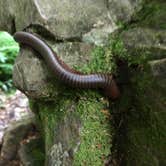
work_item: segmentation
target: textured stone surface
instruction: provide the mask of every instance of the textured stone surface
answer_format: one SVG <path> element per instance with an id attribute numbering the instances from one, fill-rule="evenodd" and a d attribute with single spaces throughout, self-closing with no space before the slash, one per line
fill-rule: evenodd
<path id="1" fill-rule="evenodd" d="M 73 39 L 77 39 L 81 40 L 83 35 L 83 41 L 94 43 L 99 45 L 103 44 L 108 37 L 108 34 L 113 32 L 117 27 L 116 23 L 120 20 L 124 22 L 129 21 L 134 12 L 141 8 L 141 0 L 134 1 L 126 0 L 113 1 L 101 0 L 84 0 L 86 1 L 70 0 L 71 1 L 65 0 L 61 1 L 57 0 L 28 0 L 30 1 L 22 0 L 13 0 L 12 2 L 9 0 L 1 0 L 0 5 L 1 6 L 0 15 L 3 18 L 7 18 L 0 23 L 0 29 L 6 29 L 10 32 L 18 31 L 29 27 L 37 30 L 38 31 L 46 33 L 58 38 Z"/>
<path id="2" fill-rule="evenodd" d="M 156 79 L 156 82 L 158 82 L 158 84 L 164 89 L 162 90 L 166 89 L 166 57 L 165 59 L 155 60 L 149 62 L 151 67 L 151 70 L 153 75 Z"/>
<path id="3" fill-rule="evenodd" d="M 32 130 L 35 123 L 34 116 L 32 115 L 27 115 L 19 121 L 15 122 L 14 123 L 13 121 L 7 129 L 4 135 L 3 140 L 1 151 L 0 158 L 0 165 L 6 164 L 10 161 L 14 159 L 15 159 L 19 145 L 20 141 L 28 134 L 28 132 Z"/>
<path id="4" fill-rule="evenodd" d="M 134 13 L 139 10 L 140 10 L 141 6 L 142 0 L 108 0 L 108 7 L 112 17 L 113 17 L 115 21 L 116 20 L 120 22 L 125 22 L 130 20 L 133 14 Z"/>
<path id="5" fill-rule="evenodd" d="M 143 28 L 139 27 L 137 28 L 130 29 L 126 31 L 125 31 L 121 34 L 122 40 L 123 40 L 125 45 L 128 49 L 132 50 L 132 53 L 135 54 L 138 52 L 139 55 L 139 49 L 145 49 L 145 50 L 150 52 L 152 59 L 158 59 L 166 56 L 166 31 L 164 30 L 149 28 Z"/>
<path id="6" fill-rule="evenodd" d="M 61 84 L 51 72 L 50 73 L 49 67 L 46 66 L 43 60 L 41 60 L 41 56 L 35 53 L 27 48 L 25 48 L 20 51 L 20 55 L 17 58 L 14 67 L 13 77 L 13 81 L 16 87 L 22 91 L 28 96 L 31 98 L 35 98 L 37 99 L 42 98 L 46 98 L 51 100 L 51 98 L 55 100 L 55 98 L 58 94 L 58 91 L 60 87 L 61 89 Z M 80 66 L 89 61 L 89 55 L 93 47 L 92 45 L 84 44 L 86 43 L 74 42 L 68 42 L 66 43 L 54 44 L 52 46 L 57 53 L 60 58 L 71 67 L 75 65 Z"/>
<path id="7" fill-rule="evenodd" d="M 41 138 L 35 138 L 28 140 L 25 144 L 25 142 L 21 144 L 18 152 L 18 156 L 22 165 L 25 166 L 34 166 L 38 165 L 43 166 L 44 164 L 44 151 L 43 140 L 42 142 Z M 36 155 L 37 153 L 37 157 Z"/>
<path id="8" fill-rule="evenodd" d="M 14 66 L 13 80 L 14 84 L 17 88 L 23 92 L 28 96 L 32 98 L 35 97 L 33 98 L 49 97 L 50 93 L 51 93 L 48 88 L 50 83 L 50 82 L 47 81 L 51 79 L 51 77 L 46 67 L 41 60 L 40 60 L 35 56 L 32 55 L 32 51 L 31 53 L 28 49 L 24 49 L 23 53 L 21 50 L 21 56 L 18 56 L 16 60 L 16 62 Z M 53 87 L 55 90 L 55 96 L 57 92 L 56 85 Z M 29 64 L 28 66 L 26 65 Z"/>
<path id="9" fill-rule="evenodd" d="M 55 140 L 54 143 L 51 148 L 48 152 L 48 157 L 49 159 L 47 165 L 51 165 L 51 166 L 55 165 L 59 166 L 63 165 L 65 166 L 72 165 L 72 161 L 74 157 L 74 153 L 77 152 L 78 149 L 81 142 L 80 137 L 80 133 L 82 125 L 81 124 L 81 120 L 73 114 L 71 113 L 72 114 L 67 114 L 67 116 L 61 121 L 59 123 L 55 129 L 56 132 L 60 134 L 56 135 L 55 133 L 54 140 Z"/>

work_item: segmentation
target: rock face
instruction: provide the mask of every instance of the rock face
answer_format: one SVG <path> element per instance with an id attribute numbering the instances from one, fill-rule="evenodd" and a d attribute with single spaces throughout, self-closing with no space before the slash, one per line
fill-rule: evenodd
<path id="1" fill-rule="evenodd" d="M 166 73 L 166 59 L 164 58 L 165 59 L 151 61 L 150 63 L 152 70 L 154 76 L 158 78 L 165 79 Z"/>
<path id="2" fill-rule="evenodd" d="M 64 0 L 63 2 L 56 0 L 49 0 L 51 1 L 43 0 L 36 0 L 24 1 L 26 0 L 18 1 L 20 0 L 9 1 L 1 0 L 0 5 L 5 10 L 1 10 L 0 14 L 3 19 L 3 17 L 8 18 L 1 22 L 0 29 L 8 29 L 8 31 L 12 32 L 16 30 L 18 31 L 29 27 L 33 28 L 37 31 L 43 34 L 48 34 L 59 39 L 71 39 L 82 40 L 82 36 L 84 41 L 90 42 L 98 44 L 103 44 L 108 37 L 108 34 L 114 31 L 117 27 L 116 22 L 119 21 L 119 17 L 123 22 L 129 21 L 131 17 L 136 10 L 140 9 L 142 0 L 133 1 L 129 0 L 121 0 L 117 2 L 113 0 L 102 0 L 87 0 L 82 2 L 75 0 Z M 6 6 L 13 6 L 10 8 Z"/>
<path id="3" fill-rule="evenodd" d="M 18 154 L 20 161 L 23 166 L 30 166 L 43 165 L 44 161 L 44 148 L 43 144 L 44 144 L 42 140 L 40 139 L 42 138 L 34 138 L 36 139 L 32 139 L 28 141 L 26 142 L 28 143 L 25 143 L 21 144 L 20 148 L 19 149 Z"/>
<path id="4" fill-rule="evenodd" d="M 38 119 L 45 142 L 45 165 L 51 166 L 55 165 L 59 166 L 102 165 L 134 165 L 139 166 L 151 164 L 152 166 L 165 165 L 164 152 L 163 147 L 165 128 L 164 118 L 165 110 L 165 50 L 166 46 L 165 37 L 165 20 L 165 2 L 155 0 L 151 1 L 147 0 L 86 0 L 82 1 L 74 0 L 65 0 L 61 1 L 55 0 L 12 0 L 0 0 L 0 29 L 9 31 L 11 33 L 22 30 L 38 34 L 48 45 L 54 49 L 65 63 L 80 70 L 84 70 L 84 65 L 94 60 L 91 67 L 86 66 L 86 71 L 91 71 L 91 69 L 104 69 L 106 63 L 112 64 L 115 57 L 126 58 L 131 67 L 131 80 L 130 84 L 123 87 L 122 95 L 121 99 L 114 103 L 110 102 L 112 114 L 110 117 L 108 100 L 104 99 L 102 95 L 95 91 L 73 89 L 62 84 L 52 75 L 42 59 L 38 54 L 26 47 L 21 47 L 20 53 L 15 62 L 13 74 L 13 80 L 16 87 L 22 91 L 29 97 L 32 109 Z M 117 32 L 121 41 L 114 44 L 110 43 L 109 36 L 112 32 Z M 159 13 L 162 13 L 162 21 L 158 19 L 154 21 L 154 18 L 161 18 Z M 116 122 L 110 127 L 110 120 Z M 27 151 L 26 147 L 22 147 L 22 152 Z M 27 163 L 27 158 L 23 156 L 23 160 Z M 94 48 L 94 56 L 90 55 Z M 118 53 L 113 56 L 111 54 L 117 51 Z M 125 25 L 119 32 L 117 30 Z M 123 49 L 121 43 L 125 43 Z M 105 47 L 96 47 L 96 45 Z M 157 17 L 154 16 L 156 11 Z M 140 9 L 140 13 L 136 14 Z M 109 68 L 105 71 L 110 71 Z"/>
<path id="5" fill-rule="evenodd" d="M 19 148 L 20 141 L 22 141 L 28 133 L 28 132 L 32 131 L 33 128 L 35 123 L 34 116 L 32 115 L 26 115 L 22 120 L 15 122 L 11 123 L 11 124 L 7 129 L 3 138 L 3 140 L 0 157 L 0 165 L 7 165 L 8 163 L 16 158 L 17 152 Z"/>
<path id="6" fill-rule="evenodd" d="M 166 33 L 165 29 L 166 25 L 164 22 L 165 18 L 162 16 L 166 14 L 165 2 L 153 0 L 146 4 L 135 19 L 136 22 L 130 25 L 118 36 L 116 45 L 118 48 L 118 52 L 122 57 L 126 56 L 130 66 L 131 77 L 130 84 L 124 88 L 123 96 L 112 108 L 115 113 L 114 118 L 116 131 L 118 136 L 114 139 L 115 143 L 112 149 L 119 149 L 118 152 L 119 160 L 118 165 L 136 165 L 140 166 L 147 165 L 157 166 L 166 164 L 165 158 L 163 154 L 165 150 L 164 141 L 166 137 L 165 132 L 166 131 L 165 118 L 166 113 L 165 111 L 166 105 L 165 101 L 166 97 L 166 67 L 165 63 L 166 51 L 166 46 L 165 37 Z"/>
<path id="7" fill-rule="evenodd" d="M 129 30 L 122 33 L 121 36 L 123 40 L 126 47 L 131 50 L 133 54 L 137 52 L 143 48 L 151 53 L 151 59 L 158 59 L 163 58 L 165 57 L 166 47 L 166 39 L 165 41 L 166 35 L 166 31 L 162 29 L 145 28 L 139 27 L 137 28 L 133 28 Z"/>
<path id="8" fill-rule="evenodd" d="M 54 100 L 58 94 L 58 89 L 62 89 L 60 84 L 56 79 L 50 72 L 48 67 L 44 65 L 44 60 L 40 59 L 40 55 L 34 56 L 34 52 L 27 50 L 29 49 L 23 48 L 25 49 L 20 51 L 20 56 L 17 57 L 16 62 L 14 66 L 13 81 L 16 87 L 22 91 L 24 91 L 24 93 L 31 98 L 39 99 L 42 98 L 49 98 L 49 100 L 53 99 Z M 67 43 L 54 44 L 53 47 L 56 52 L 61 59 L 70 66 L 74 66 L 75 65 L 80 66 L 89 61 L 90 57 L 88 57 L 93 47 L 92 45 L 89 45 L 85 43 L 77 42 L 65 42 Z M 31 64 L 29 68 L 27 68 L 27 64 Z"/>

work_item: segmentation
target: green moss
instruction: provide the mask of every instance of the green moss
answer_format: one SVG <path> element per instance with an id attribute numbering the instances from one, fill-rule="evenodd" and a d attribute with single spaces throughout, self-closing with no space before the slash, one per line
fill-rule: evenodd
<path id="1" fill-rule="evenodd" d="M 55 103 L 53 102 L 41 102 L 37 104 L 39 104 L 40 112 L 38 113 L 39 115 L 40 121 L 42 122 L 43 130 L 44 128 L 44 133 L 45 141 L 47 145 L 46 148 L 46 153 L 50 149 L 54 142 L 55 135 L 54 131 L 56 127 L 61 120 L 64 116 L 64 114 L 70 101 L 69 99 L 60 98 L 62 99 Z"/>
<path id="2" fill-rule="evenodd" d="M 119 59 L 127 61 L 130 72 L 131 80 L 130 84 L 125 86 L 123 91 L 123 95 L 120 100 L 116 102 L 116 104 L 112 106 L 112 110 L 114 110 L 119 113 L 118 118 L 116 116 L 115 118 L 117 122 L 115 128 L 120 125 L 119 132 L 117 132 L 118 138 L 112 148 L 120 154 L 123 154 L 123 156 L 118 156 L 124 165 L 131 166 L 129 165 L 147 166 L 151 165 L 154 166 L 161 165 L 165 165 L 164 153 L 165 145 L 164 147 L 166 129 L 164 120 L 166 116 L 165 112 L 166 90 L 160 87 L 160 81 L 158 81 L 151 75 L 151 71 L 148 62 L 150 58 L 149 52 L 143 48 L 134 54 L 138 56 L 132 56 L 125 47 L 119 36 L 111 40 L 109 49 L 112 49 L 112 53 Z"/>
<path id="3" fill-rule="evenodd" d="M 166 124 L 165 122 L 166 116 L 165 112 L 166 104 L 166 89 L 161 88 L 160 81 L 155 79 L 151 74 L 150 67 L 147 62 L 153 58 L 150 51 L 145 48 L 139 48 L 139 50 L 130 48 L 130 50 L 126 49 L 121 37 L 120 33 L 110 37 L 110 41 L 104 50 L 106 50 L 111 53 L 112 58 L 115 63 L 117 59 L 127 61 L 130 72 L 131 80 L 130 84 L 123 87 L 121 99 L 111 106 L 112 111 L 116 111 L 117 115 L 114 116 L 115 124 L 115 129 L 116 137 L 112 138 L 114 139 L 113 150 L 112 154 L 118 155 L 117 159 L 120 160 L 121 165 L 133 166 L 131 165 L 142 166 L 149 166 L 165 165 L 166 163 L 164 155 L 165 153 Z M 147 27 L 151 27 L 156 28 L 165 29 L 165 25 L 166 6 L 165 1 L 152 1 L 145 5 L 145 7 L 139 12 L 137 16 L 136 23 L 131 24 L 126 27 L 121 31 L 132 28 L 136 26 Z"/>
<path id="4" fill-rule="evenodd" d="M 103 100 L 100 94 L 90 90 L 86 91 L 80 90 L 76 90 L 74 94 L 73 90 L 68 89 L 67 93 L 58 98 L 57 102 L 40 102 L 40 101 L 33 103 L 31 100 L 31 105 L 34 105 L 38 113 L 38 119 L 42 124 L 44 131 L 44 137 L 46 144 L 46 151 L 47 153 L 54 143 L 55 139 L 55 131 L 59 123 L 65 118 L 68 113 L 66 111 L 70 111 L 70 109 L 74 109 L 75 113 L 71 116 L 77 115 L 76 116 L 80 117 L 82 125 L 82 129 L 80 135 L 81 144 L 76 153 L 74 159 L 74 165 L 81 165 L 84 163 L 88 164 L 102 165 L 107 156 L 110 154 L 111 142 L 111 133 L 110 129 L 109 120 L 101 111 L 107 106 L 107 102 Z M 68 146 L 72 148 L 75 146 L 76 142 L 70 142 Z M 74 108 L 72 108 L 72 104 L 74 104 Z"/>
<path id="5" fill-rule="evenodd" d="M 23 152 L 23 154 L 22 154 L 25 161 L 28 161 L 28 164 L 32 166 L 44 166 L 44 158 L 45 160 L 44 148 L 42 139 L 38 138 L 39 139 L 29 140 L 30 141 L 23 145 L 22 144 L 21 152 Z"/>
<path id="6" fill-rule="evenodd" d="M 91 55 L 91 59 L 90 62 L 82 66 L 80 70 L 80 67 L 76 66 L 75 65 L 75 69 L 85 73 L 93 73 L 100 72 L 98 73 L 105 72 L 110 72 L 112 71 L 114 67 L 112 63 L 112 55 L 111 57 L 112 53 L 111 52 L 107 53 L 104 47 L 96 46 L 92 51 Z"/>
<path id="7" fill-rule="evenodd" d="M 165 94 L 166 90 L 160 88 L 159 83 L 157 86 L 156 80 L 151 76 L 149 71 L 147 69 L 146 71 L 137 73 L 137 75 L 133 79 L 133 85 L 134 85 L 132 89 L 135 93 L 132 100 L 132 107 L 129 111 L 129 116 L 124 120 L 127 121 L 128 141 L 131 143 L 126 147 L 127 155 L 127 159 L 128 165 L 150 165 L 158 165 L 159 162 L 163 163 L 160 165 L 164 165 L 164 144 L 166 135 L 165 136 L 166 130 L 166 125 L 164 121 L 166 115 L 165 113 L 165 106 L 164 102 L 166 98 L 165 99 Z"/>
<path id="8" fill-rule="evenodd" d="M 112 105 L 111 112 L 116 111 L 116 117 L 113 118 L 116 122 L 114 132 L 109 121 L 101 110 L 108 106 L 103 102 L 101 94 L 92 90 L 74 90 L 64 86 L 60 89 L 56 101 L 46 102 L 37 102 L 38 112 L 38 118 L 43 124 L 45 143 L 46 141 L 46 152 L 53 146 L 55 139 L 55 129 L 61 121 L 66 115 L 69 110 L 74 110 L 74 116 L 78 116 L 81 120 L 82 128 L 81 127 L 80 139 L 81 143 L 74 155 L 73 165 L 75 166 L 92 165 L 99 166 L 103 165 L 104 161 L 111 152 L 110 151 L 112 144 L 112 136 L 116 131 L 115 143 L 112 148 L 114 154 L 117 150 L 123 156 L 117 156 L 128 165 L 144 166 L 149 164 L 156 165 L 160 161 L 160 165 L 164 165 L 164 139 L 166 131 L 164 117 L 165 90 L 160 89 L 153 77 L 150 74 L 148 63 L 149 57 L 149 52 L 142 48 L 138 51 L 134 50 L 138 56 L 132 56 L 130 52 L 126 49 L 122 40 L 119 35 L 111 36 L 107 45 L 103 47 L 96 47 L 92 52 L 90 62 L 81 68 L 75 66 L 76 69 L 85 73 L 104 72 L 112 72 L 116 74 L 117 68 L 116 61 L 121 60 L 127 62 L 131 73 L 131 83 L 123 88 L 121 99 Z M 163 29 L 165 28 L 165 20 L 158 17 L 165 17 L 165 2 L 160 0 L 161 4 L 154 1 L 147 3 L 141 11 L 137 14 L 136 21 L 131 25 L 122 27 L 123 31 L 132 27 L 140 25 L 144 27 L 152 27 Z M 75 146 L 75 142 L 71 140 L 69 147 Z"/>
<path id="9" fill-rule="evenodd" d="M 111 144 L 111 137 L 112 139 L 111 131 L 109 123 L 109 119 L 106 119 L 106 116 L 102 113 L 103 105 L 102 101 L 98 101 L 94 98 L 91 97 L 91 95 L 87 94 L 87 99 L 83 99 L 78 102 L 76 109 L 81 114 L 81 118 L 83 122 L 83 126 L 84 126 L 81 132 L 81 144 L 78 151 L 76 152 L 73 165 L 75 166 L 92 165 L 100 166 L 103 165 L 104 161 L 108 156 L 110 154 Z"/>
<path id="10" fill-rule="evenodd" d="M 36 113 L 36 119 L 39 125 L 38 124 L 39 128 L 40 129 L 46 144 L 46 152 L 48 152 L 48 150 L 52 145 L 54 141 L 54 131 L 56 127 L 58 122 L 64 117 L 64 112 L 66 111 L 67 103 L 70 101 L 67 99 L 62 99 L 62 98 L 56 102 L 48 101 L 36 101 L 38 102 L 31 100 L 30 102 L 30 106 L 32 110 Z"/>
<path id="11" fill-rule="evenodd" d="M 134 22 L 136 23 L 131 26 L 138 26 L 138 25 L 142 27 L 146 27 L 160 29 L 166 29 L 166 17 L 165 19 L 166 11 L 166 1 L 164 0 L 145 0 L 142 10 L 140 10 L 134 18 Z"/>
<path id="12" fill-rule="evenodd" d="M 76 112 L 77 116 L 79 116 L 82 122 L 82 128 L 80 136 L 81 143 L 74 157 L 73 165 L 77 166 L 86 165 L 94 165 L 99 166 L 103 164 L 107 157 L 111 153 L 110 151 L 112 144 L 111 144 L 113 131 L 110 126 L 109 120 L 107 120 L 101 110 L 107 105 L 101 101 L 101 97 L 102 98 L 101 94 L 95 91 L 91 90 L 83 90 L 69 89 L 68 87 L 62 86 L 62 88 L 59 92 L 59 96 L 56 101 L 44 102 L 38 101 L 37 105 L 38 109 L 38 117 L 41 122 L 44 129 L 44 136 L 46 144 L 46 153 L 53 146 L 55 139 L 55 130 L 58 125 L 61 121 L 65 117 L 67 113 L 66 111 L 69 111 L 72 104 L 70 104 L 74 102 L 74 109 Z M 128 61 L 130 67 L 134 64 L 141 64 L 145 63 L 146 54 L 142 54 L 138 59 L 132 58 L 125 47 L 120 37 L 111 37 L 109 42 L 107 46 L 103 47 L 97 47 L 93 50 L 92 55 L 92 60 L 86 65 L 81 70 L 88 73 L 95 71 L 102 72 L 104 71 L 109 72 L 116 72 L 116 60 L 119 59 L 123 60 Z M 76 144 L 72 141 L 69 146 L 72 147 Z M 124 100 L 123 102 L 128 106 L 128 101 Z"/>

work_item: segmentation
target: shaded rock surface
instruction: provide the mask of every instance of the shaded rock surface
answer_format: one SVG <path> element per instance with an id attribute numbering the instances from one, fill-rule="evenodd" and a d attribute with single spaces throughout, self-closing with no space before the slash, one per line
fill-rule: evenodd
<path id="1" fill-rule="evenodd" d="M 114 118 L 114 124 L 117 135 L 114 141 L 115 141 L 113 149 L 116 149 L 116 154 L 118 157 L 118 165 L 125 165 L 130 166 L 134 165 L 139 166 L 161 166 L 166 164 L 165 155 L 164 157 L 165 151 L 166 125 L 165 121 L 166 117 L 166 81 L 165 65 L 166 49 L 165 36 L 166 32 L 164 27 L 166 26 L 165 21 L 165 17 L 162 16 L 166 14 L 166 5 L 165 1 L 158 1 L 154 0 L 152 1 L 145 1 L 147 2 L 144 7 L 139 13 L 135 20 L 136 22 L 128 26 L 119 36 L 121 40 L 123 41 L 125 50 L 127 47 L 128 55 L 130 55 L 129 60 L 131 66 L 130 71 L 132 74 L 131 83 L 124 88 L 122 98 L 113 106 Z M 133 59 L 133 67 L 131 64 L 131 59 Z"/>
<path id="2" fill-rule="evenodd" d="M 144 48 L 144 50 L 149 51 L 151 55 L 151 59 L 157 59 L 164 58 L 166 55 L 166 31 L 161 29 L 148 28 L 136 27 L 138 28 L 133 28 L 123 32 L 121 35 L 122 39 L 123 40 L 126 47 L 131 51 L 133 55 L 138 53 L 139 55 L 139 51 Z"/>
<path id="3" fill-rule="evenodd" d="M 15 122 L 11 123 L 9 127 L 7 129 L 3 138 L 2 146 L 1 150 L 0 159 L 0 165 L 3 165 L 8 164 L 8 163 L 16 158 L 17 153 L 21 140 L 23 140 L 28 133 L 28 132 L 33 130 L 35 122 L 34 120 L 34 116 L 32 115 L 27 115 L 29 116 L 25 116 L 22 120 Z"/>
<path id="4" fill-rule="evenodd" d="M 23 142 L 20 147 L 18 152 L 18 156 L 22 165 L 25 166 L 40 166 L 44 165 L 44 151 L 43 140 L 42 142 L 41 138 L 33 138 L 32 140 L 32 138 L 26 142 Z"/>
<path id="5" fill-rule="evenodd" d="M 166 79 L 166 58 L 163 58 L 165 59 L 151 61 L 150 63 L 152 70 L 154 76 L 158 78 L 161 78 Z"/>

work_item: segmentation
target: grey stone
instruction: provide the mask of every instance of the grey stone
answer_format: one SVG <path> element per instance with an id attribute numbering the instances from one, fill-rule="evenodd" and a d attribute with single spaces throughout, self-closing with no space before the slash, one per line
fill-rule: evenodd
<path id="1" fill-rule="evenodd" d="M 26 143 L 21 144 L 20 147 L 18 151 L 18 157 L 20 161 L 23 166 L 31 166 L 42 165 L 40 166 L 44 165 L 44 144 L 41 138 L 34 138 L 32 139 L 31 139 Z"/>
<path id="2" fill-rule="evenodd" d="M 41 60 L 40 61 L 37 57 L 32 55 L 33 53 L 31 52 L 26 49 L 23 50 L 25 51 L 21 51 L 19 56 L 17 57 L 16 62 L 14 66 L 13 75 L 13 80 L 15 87 L 16 87 L 23 92 L 28 96 L 33 98 L 34 97 L 38 98 L 43 97 L 49 97 L 49 90 L 47 89 L 50 83 L 50 82 L 46 81 L 51 79 L 49 78 L 51 77 L 46 67 Z M 55 92 L 56 94 L 56 89 Z"/>
<path id="3" fill-rule="evenodd" d="M 15 122 L 12 122 L 8 128 L 7 129 L 4 135 L 3 140 L 0 156 L 0 163 L 3 162 L 8 162 L 14 159 L 15 159 L 19 145 L 20 141 L 24 138 L 29 131 L 31 131 L 35 123 L 34 116 L 32 115 L 27 115 L 19 121 Z"/>
<path id="4" fill-rule="evenodd" d="M 151 58 L 158 59 L 162 57 L 165 57 L 166 51 L 166 31 L 162 30 L 158 30 L 146 28 L 142 28 L 138 27 L 140 28 L 136 28 L 130 29 L 128 30 L 123 32 L 121 36 L 123 41 L 124 41 L 125 46 L 130 50 L 131 50 L 133 54 L 138 52 L 139 55 L 139 50 L 146 50 L 150 52 L 153 57 Z"/>
<path id="5" fill-rule="evenodd" d="M 126 22 L 130 20 L 132 15 L 140 9 L 142 0 L 133 1 L 129 0 L 121 0 L 117 1 L 113 0 L 112 1 L 104 0 L 87 0 L 83 1 L 73 0 L 65 0 L 61 1 L 57 0 L 28 0 L 30 1 L 22 0 L 12 0 L 14 1 L 6 0 L 1 0 L 0 4 L 1 8 L 0 13 L 0 17 L 3 18 L 0 24 L 0 29 L 5 29 L 10 32 L 19 31 L 25 29 L 34 29 L 44 35 L 45 34 L 53 36 L 59 39 L 68 39 L 81 40 L 101 45 L 105 44 L 109 34 L 116 30 L 118 21 Z"/>
<path id="6" fill-rule="evenodd" d="M 25 93 L 28 97 L 33 98 L 39 99 L 40 98 L 55 99 L 58 94 L 58 90 L 62 85 L 50 71 L 48 66 L 46 66 L 44 62 L 40 57 L 40 55 L 35 54 L 33 51 L 28 49 L 29 48 L 24 48 L 24 49 L 20 51 L 20 55 L 16 59 L 13 71 L 13 81 L 15 86 L 20 90 Z M 89 45 L 84 43 L 76 42 L 70 43 L 72 42 L 68 42 L 66 43 L 54 44 L 52 46 L 57 53 L 60 58 L 71 67 L 76 66 L 74 65 L 80 66 L 89 61 L 90 57 L 89 55 L 93 47 L 93 45 Z"/>
<path id="7" fill-rule="evenodd" d="M 151 61 L 148 63 L 150 63 L 153 74 L 155 77 L 164 78 L 166 78 L 166 58 L 164 59 Z"/>
<path id="8" fill-rule="evenodd" d="M 113 17 L 113 19 L 119 22 L 123 23 L 129 21 L 133 15 L 135 13 L 141 9 L 142 7 L 143 0 L 108 0 L 108 7 L 112 17 Z"/>
<path id="9" fill-rule="evenodd" d="M 151 67 L 151 70 L 153 75 L 156 79 L 156 83 L 157 81 L 158 83 L 162 88 L 166 89 L 166 58 L 163 59 L 150 61 L 149 63 Z"/>
<path id="10" fill-rule="evenodd" d="M 55 134 L 54 141 L 55 139 L 54 143 L 48 152 L 49 159 L 48 164 L 48 165 L 53 166 L 62 166 L 60 165 L 67 166 L 72 165 L 72 161 L 74 157 L 74 153 L 77 151 L 80 144 L 80 133 L 82 125 L 81 126 L 81 121 L 78 116 L 77 118 L 71 111 L 69 115 L 68 113 L 61 122 L 60 120 L 60 124 L 59 122 L 56 129 L 55 128 L 56 133 L 60 133 L 59 134 Z"/>

